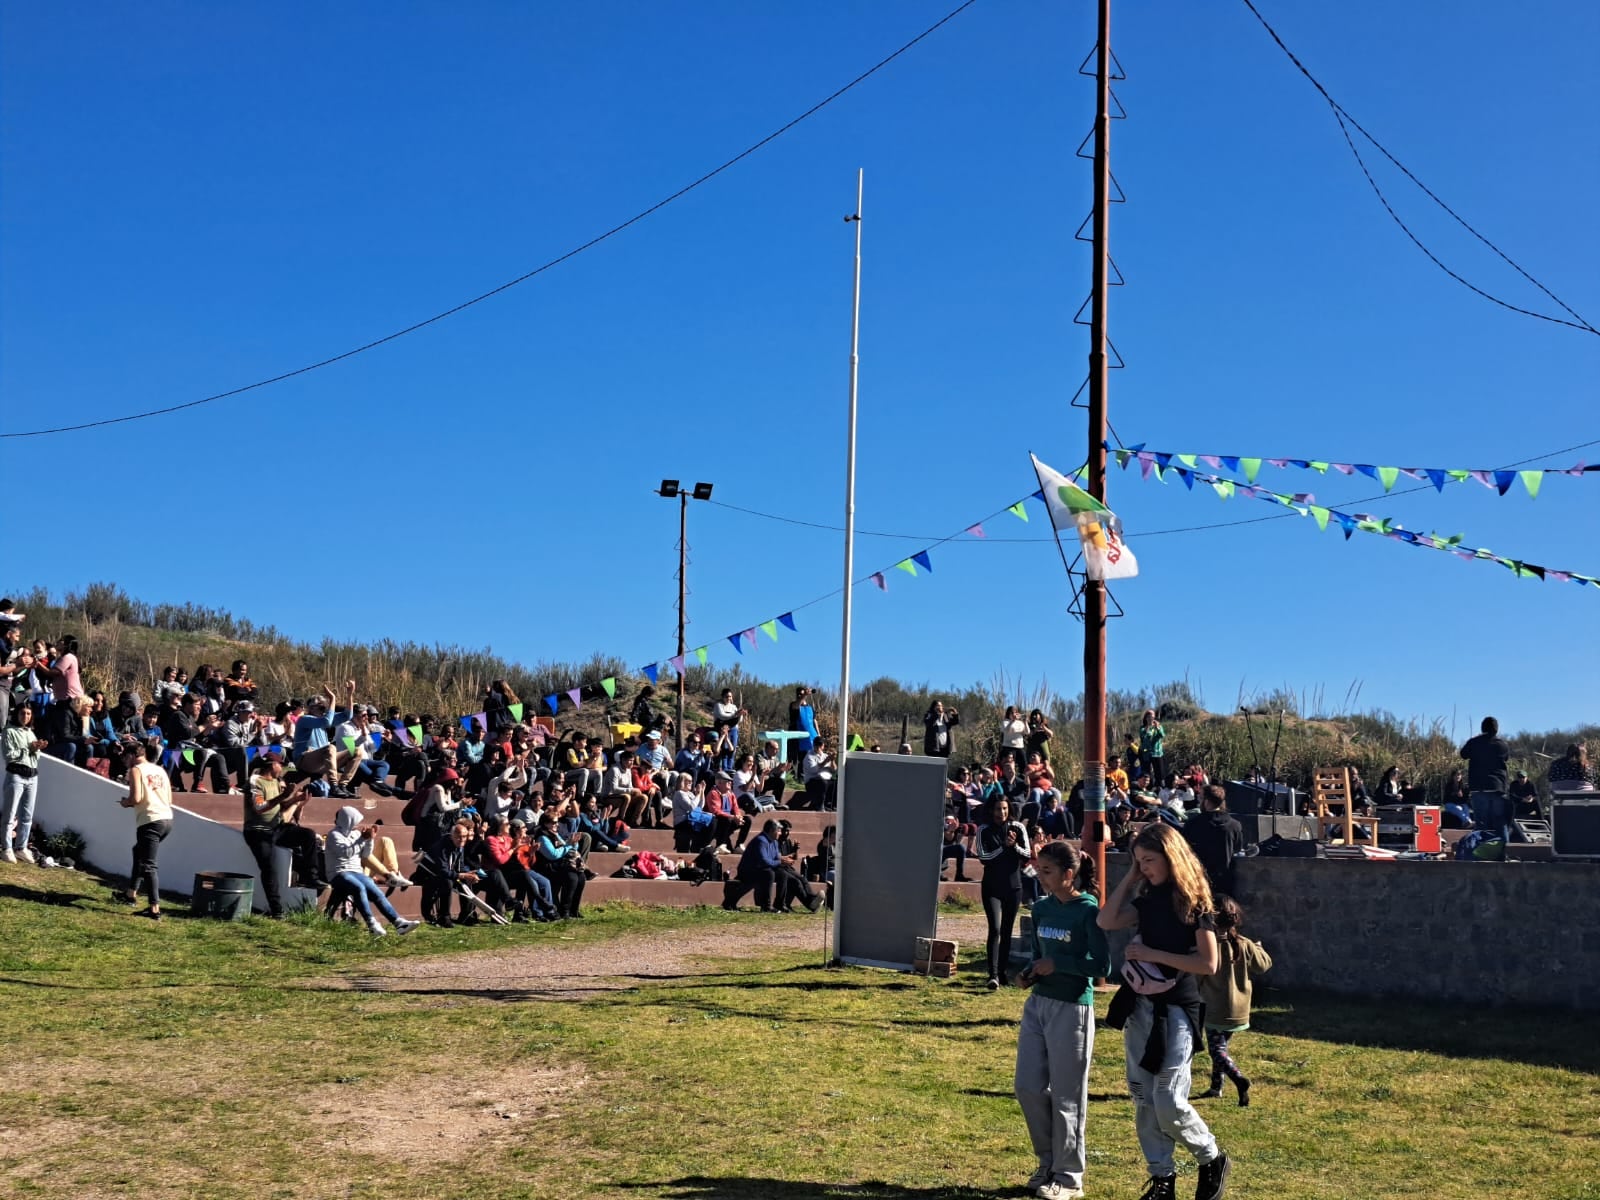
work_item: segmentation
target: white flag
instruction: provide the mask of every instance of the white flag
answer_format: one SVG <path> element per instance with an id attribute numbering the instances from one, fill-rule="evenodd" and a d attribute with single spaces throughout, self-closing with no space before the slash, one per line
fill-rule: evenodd
<path id="1" fill-rule="evenodd" d="M 1138 574 L 1137 560 L 1122 538 L 1120 521 L 1113 512 L 1062 474 L 1031 456 L 1054 527 L 1059 532 L 1072 532 L 1079 538 L 1088 579 L 1103 580 L 1132 577 Z"/>

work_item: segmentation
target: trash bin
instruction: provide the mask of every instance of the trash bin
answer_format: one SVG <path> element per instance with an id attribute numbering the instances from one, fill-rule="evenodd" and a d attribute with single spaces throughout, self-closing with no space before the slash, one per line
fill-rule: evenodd
<path id="1" fill-rule="evenodd" d="M 253 875 L 218 871 L 196 873 L 194 877 L 191 904 L 192 914 L 196 917 L 230 921 L 243 919 L 251 914 L 255 879 Z"/>

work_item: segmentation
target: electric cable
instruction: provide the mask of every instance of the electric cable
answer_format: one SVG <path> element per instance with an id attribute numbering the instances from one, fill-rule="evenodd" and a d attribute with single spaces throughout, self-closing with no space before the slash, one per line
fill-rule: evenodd
<path id="1" fill-rule="evenodd" d="M 1251 0 L 1241 0 L 1294 66 L 1328 103 L 1351 151 L 1368 183 L 1389 215 L 1418 249 L 1447 275 L 1481 297 L 1509 310 L 1545 321 L 1600 336 L 1600 330 L 1596 328 L 1447 204 L 1341 106 L 1288 46 Z M 1468 232 L 1573 318 L 1568 320 L 1515 305 L 1473 284 L 1449 267 L 1421 241 L 1398 215 L 1376 181 L 1350 135 L 1349 128 L 1354 129 L 1430 199 Z"/>
<path id="2" fill-rule="evenodd" d="M 166 415 L 227 399 L 327 367 L 379 347 L 434 324 L 488 300 L 542 274 L 630 228 L 718 176 L 802 123 L 889 65 L 977 2 L 967 0 L 884 58 L 782 126 L 698 178 L 626 220 L 570 250 L 521 275 L 443 311 L 384 336 L 338 354 L 280 374 L 196 400 L 120 416 L 43 429 L 0 433 L 0 439 L 27 438 L 72 432 Z"/>

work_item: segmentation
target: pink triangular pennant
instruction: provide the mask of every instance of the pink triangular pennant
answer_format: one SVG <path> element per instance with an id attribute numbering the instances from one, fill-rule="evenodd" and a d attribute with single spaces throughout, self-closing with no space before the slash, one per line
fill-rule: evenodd
<path id="1" fill-rule="evenodd" d="M 979 538 L 987 538 L 981 522 L 966 529 L 965 532 L 970 535 Z"/>
<path id="2" fill-rule="evenodd" d="M 871 577 L 872 582 L 881 590 L 886 592 L 888 590 L 885 576 L 883 572 L 874 572 Z"/>
<path id="3" fill-rule="evenodd" d="M 1206 463 L 1215 469 L 1221 469 L 1222 464 L 1219 456 L 1210 454 L 1203 454 L 1199 456 L 1200 460 Z"/>
<path id="4" fill-rule="evenodd" d="M 685 655 L 672 656 L 668 661 L 676 673 L 680 675 L 684 674 L 685 668 Z"/>
<path id="5" fill-rule="evenodd" d="M 1565 471 L 1564 473 L 1570 476 L 1580 476 L 1584 474 L 1586 469 L 1586 464 L 1580 461 L 1576 466 Z"/>
<path id="6" fill-rule="evenodd" d="M 1469 476 L 1486 487 L 1494 488 L 1495 484 L 1490 474 L 1487 470 L 1474 469 L 1469 471 Z"/>
<path id="7" fill-rule="evenodd" d="M 1354 474 L 1354 467 L 1350 464 L 1340 463 L 1331 464 L 1334 469 L 1342 474 L 1349 476 Z"/>
<path id="8" fill-rule="evenodd" d="M 581 687 L 571 689 L 566 693 L 572 701 L 576 709 L 581 709 Z"/>
<path id="9" fill-rule="evenodd" d="M 753 627 L 742 630 L 741 635 L 752 649 L 756 647 L 756 629 Z"/>
<path id="10" fill-rule="evenodd" d="M 1138 457 L 1141 477 L 1147 480 L 1150 476 L 1155 464 L 1153 458 L 1149 457 L 1141 453 Z"/>
<path id="11" fill-rule="evenodd" d="M 1269 465 L 1282 470 L 1288 466 L 1288 460 L 1279 458 L 1270 458 L 1266 460 Z"/>

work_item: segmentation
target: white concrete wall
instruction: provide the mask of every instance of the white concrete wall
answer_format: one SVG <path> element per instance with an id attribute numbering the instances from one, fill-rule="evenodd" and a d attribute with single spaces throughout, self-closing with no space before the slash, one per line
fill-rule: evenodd
<path id="1" fill-rule="evenodd" d="M 44 754 L 40 758 L 35 825 L 51 833 L 70 826 L 85 838 L 85 861 L 109 875 L 126 877 L 131 869 L 135 826 L 133 810 L 120 807 L 119 801 L 128 794 L 126 786 Z M 159 848 L 159 869 L 163 893 L 190 896 L 195 874 L 204 871 L 224 871 L 257 876 L 257 865 L 238 830 L 175 806 L 172 831 Z M 290 854 L 281 848 L 276 855 L 285 907 L 290 908 L 315 900 L 307 889 L 287 888 Z M 253 902 L 257 911 L 266 911 L 265 899 L 258 877 Z"/>

